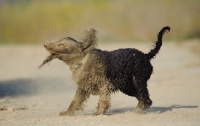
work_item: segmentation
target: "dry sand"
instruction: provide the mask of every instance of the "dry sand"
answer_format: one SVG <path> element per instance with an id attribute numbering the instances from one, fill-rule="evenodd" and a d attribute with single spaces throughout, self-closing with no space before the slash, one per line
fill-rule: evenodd
<path id="1" fill-rule="evenodd" d="M 0 45 L 0 126 L 27 126 L 31 125 L 38 126 L 60 126 L 64 125 L 83 126 L 102 126 L 107 125 L 111 126 L 122 125 L 130 126 L 135 125 L 164 125 L 185 126 L 200 125 L 200 62 L 200 58 L 191 51 L 191 46 L 195 46 L 195 42 L 189 42 L 179 45 L 169 42 L 165 42 L 156 58 L 151 61 L 154 67 L 154 73 L 148 83 L 151 97 L 153 104 L 146 115 L 140 115 L 133 112 L 132 110 L 136 107 L 137 101 L 134 97 L 127 96 L 119 92 L 112 95 L 111 108 L 108 110 L 107 115 L 101 116 L 92 116 L 92 114 L 96 109 L 98 98 L 97 96 L 92 96 L 86 104 L 84 111 L 77 112 L 75 116 L 59 116 L 59 112 L 66 110 L 73 98 L 76 89 L 76 85 L 72 79 L 68 66 L 58 60 L 54 60 L 49 64 L 40 69 L 37 68 L 48 54 L 41 44 L 40 46 L 30 46 L 23 45 L 19 46 L 10 45 L 4 46 Z M 99 48 L 109 50 L 116 49 L 122 47 L 134 47 L 146 52 L 149 50 L 149 43 L 144 43 L 110 43 L 98 46 Z"/>

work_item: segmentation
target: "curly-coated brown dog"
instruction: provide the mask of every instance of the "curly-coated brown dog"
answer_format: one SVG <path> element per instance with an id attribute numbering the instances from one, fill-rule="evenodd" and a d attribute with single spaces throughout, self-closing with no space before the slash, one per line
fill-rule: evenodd
<path id="1" fill-rule="evenodd" d="M 78 86 L 74 99 L 71 103 L 67 111 L 59 113 L 62 115 L 73 115 L 76 110 L 83 110 L 83 103 L 89 98 L 90 94 L 95 95 L 99 95 L 99 100 L 97 110 L 94 114 L 95 115 L 105 114 L 107 109 L 110 107 L 110 96 L 112 92 L 120 91 L 130 96 L 134 96 L 138 99 L 138 104 L 135 111 L 139 113 L 146 113 L 148 108 L 151 106 L 152 102 L 149 97 L 149 93 L 147 87 L 147 82 L 152 74 L 153 68 L 150 61 L 159 51 L 162 44 L 162 36 L 166 31 L 170 31 L 170 27 L 166 27 L 162 28 L 157 37 L 157 41 L 153 49 L 152 49 L 146 54 L 136 49 L 130 48 L 114 50 L 115 51 L 103 51 L 96 48 L 97 44 L 96 32 L 93 28 L 89 31 L 86 31 L 86 35 L 81 43 L 70 37 L 65 37 L 57 41 L 48 41 L 43 44 L 46 50 L 50 52 L 50 56 L 46 59 L 40 67 L 45 64 L 49 62 L 55 58 L 57 58 L 65 62 L 69 66 L 73 76 L 74 80 Z"/>

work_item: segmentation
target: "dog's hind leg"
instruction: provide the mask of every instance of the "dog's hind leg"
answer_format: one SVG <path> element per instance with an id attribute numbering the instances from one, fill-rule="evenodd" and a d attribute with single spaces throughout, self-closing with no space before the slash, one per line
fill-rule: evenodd
<path id="1" fill-rule="evenodd" d="M 107 88 L 107 85 L 103 85 L 103 87 L 99 89 L 99 100 L 97 110 L 93 115 L 95 116 L 98 115 L 104 115 L 109 107 L 110 107 L 110 102 L 111 98 L 110 97 L 110 93 Z"/>
<path id="2" fill-rule="evenodd" d="M 147 88 L 146 87 L 142 89 L 142 91 L 144 99 L 144 109 L 146 112 L 148 108 L 152 105 L 152 101 L 149 96 L 149 92 Z"/>
<path id="3" fill-rule="evenodd" d="M 60 114 L 61 116 L 68 115 L 73 115 L 76 110 L 83 110 L 83 102 L 87 100 L 88 99 L 90 94 L 86 91 L 80 88 L 78 88 L 76 92 L 76 94 L 67 111 L 61 112 Z"/>
<path id="4" fill-rule="evenodd" d="M 136 97 L 138 101 L 137 108 L 136 106 L 135 112 L 138 113 L 142 114 L 146 114 L 148 109 L 152 104 L 152 102 L 150 98 L 149 97 L 149 93 L 147 87 L 143 87 L 141 90 L 141 88 L 137 88 L 137 93 Z"/>

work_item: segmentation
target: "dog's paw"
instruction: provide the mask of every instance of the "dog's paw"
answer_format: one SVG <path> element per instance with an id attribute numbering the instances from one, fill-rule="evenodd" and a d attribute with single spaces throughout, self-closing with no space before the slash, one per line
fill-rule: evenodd
<path id="1" fill-rule="evenodd" d="M 73 116 L 74 114 L 74 113 L 66 111 L 62 112 L 61 111 L 60 116 Z"/>
<path id="2" fill-rule="evenodd" d="M 98 112 L 96 112 L 92 115 L 95 116 L 103 115 L 105 114 Z"/>
<path id="3" fill-rule="evenodd" d="M 134 110 L 135 113 L 144 115 L 147 114 L 147 111 L 142 109 L 137 108 L 135 109 Z"/>

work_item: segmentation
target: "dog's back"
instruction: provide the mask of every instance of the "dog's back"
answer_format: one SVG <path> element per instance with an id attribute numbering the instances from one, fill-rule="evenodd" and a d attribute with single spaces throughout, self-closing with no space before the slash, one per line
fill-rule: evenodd
<path id="1" fill-rule="evenodd" d="M 106 76 L 110 82 L 115 88 L 114 87 L 114 91 L 118 91 L 119 90 L 126 94 L 130 96 L 134 96 L 138 94 L 137 93 L 135 89 L 136 87 L 137 86 L 133 84 L 136 79 L 136 78 L 140 78 L 142 80 L 148 80 L 150 77 L 152 73 L 153 68 L 150 62 L 146 57 L 144 53 L 136 49 L 127 48 L 125 49 L 120 49 L 108 52 L 109 51 L 104 51 L 98 50 L 98 55 L 105 67 L 105 72 Z"/>

